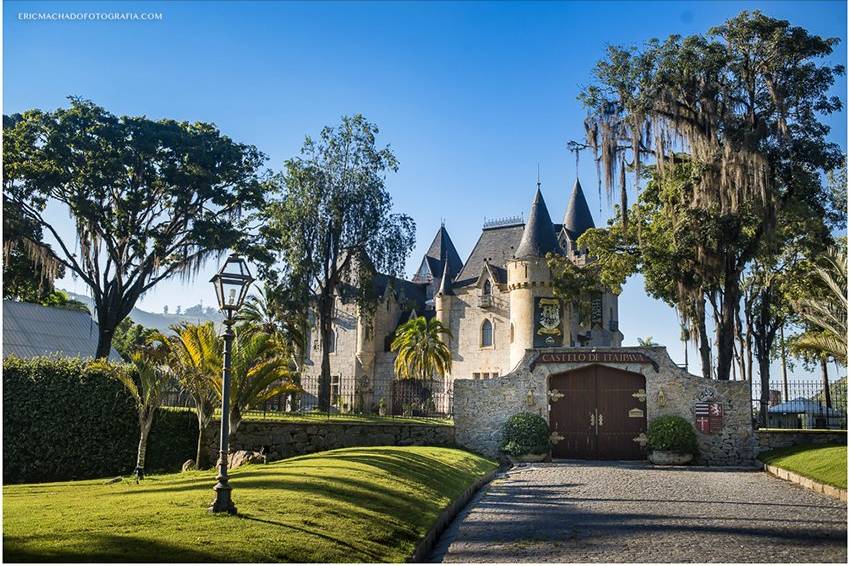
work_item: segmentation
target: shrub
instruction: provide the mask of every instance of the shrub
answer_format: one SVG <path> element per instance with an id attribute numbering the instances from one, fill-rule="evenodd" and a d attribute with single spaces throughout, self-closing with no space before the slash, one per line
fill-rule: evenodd
<path id="1" fill-rule="evenodd" d="M 530 454 L 548 453 L 550 449 L 549 428 L 545 419 L 533 413 L 523 412 L 510 417 L 504 424 L 502 434 L 502 451 L 506 454 L 513 456 L 519 456 Z"/>
<path id="2" fill-rule="evenodd" d="M 121 383 L 111 377 L 113 366 L 106 364 L 94 364 L 74 358 L 35 358 L 24 360 L 10 356 L 3 360 L 3 482 L 30 482 L 59 481 L 110 476 L 129 473 L 133 469 L 139 437 L 138 421 L 132 400 Z M 177 471 L 184 460 L 194 457 L 197 434 L 196 419 L 193 414 L 177 413 L 161 410 L 155 419 L 148 447 L 148 471 Z"/>
<path id="3" fill-rule="evenodd" d="M 668 415 L 655 418 L 649 423 L 647 434 L 648 445 L 650 449 L 662 451 L 669 451 L 684 454 L 697 454 L 698 449 L 696 433 L 690 422 L 679 416 Z"/>

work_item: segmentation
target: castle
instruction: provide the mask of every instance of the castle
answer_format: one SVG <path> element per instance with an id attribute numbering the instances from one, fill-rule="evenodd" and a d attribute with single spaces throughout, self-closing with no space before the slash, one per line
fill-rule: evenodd
<path id="1" fill-rule="evenodd" d="M 563 254 L 580 265 L 587 261 L 587 250 L 578 247 L 577 238 L 594 224 L 581 184 L 576 180 L 562 224 L 553 223 L 538 184 L 527 221 L 517 218 L 485 223 L 478 241 L 464 263 L 461 259 L 444 225 L 439 229 L 411 281 L 379 274 L 374 282 L 379 302 L 369 324 L 359 316 L 354 302 L 341 293 L 337 296 L 333 340 L 329 343 L 331 366 L 331 400 L 356 394 L 361 403 L 377 403 L 379 399 L 391 399 L 395 353 L 388 351 L 394 330 L 412 316 L 437 317 L 451 332 L 452 369 L 446 385 L 457 379 L 487 379 L 508 373 L 521 361 L 526 349 L 591 346 L 620 347 L 623 337 L 618 328 L 618 297 L 611 293 L 602 293 L 592 298 L 590 326 L 581 326 L 570 302 L 554 298 L 551 272 L 544 257 L 549 252 Z M 321 364 L 321 345 L 318 339 L 318 325 L 311 325 L 302 373 L 303 384 L 308 397 L 316 395 Z"/>

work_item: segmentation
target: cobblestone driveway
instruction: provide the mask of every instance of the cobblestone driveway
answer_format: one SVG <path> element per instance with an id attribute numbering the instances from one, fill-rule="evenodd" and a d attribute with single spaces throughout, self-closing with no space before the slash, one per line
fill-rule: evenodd
<path id="1" fill-rule="evenodd" d="M 756 471 L 729 471 L 713 468 L 657 469 L 642 463 L 577 463 L 569 462 L 515 469 L 483 489 L 440 538 L 432 557 L 433 561 L 467 562 L 847 562 L 847 505 Z"/>

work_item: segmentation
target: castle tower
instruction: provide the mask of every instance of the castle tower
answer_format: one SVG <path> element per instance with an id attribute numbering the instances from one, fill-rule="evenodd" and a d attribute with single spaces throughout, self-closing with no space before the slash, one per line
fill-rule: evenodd
<path id="1" fill-rule="evenodd" d="M 571 257 L 582 254 L 576 243 L 577 239 L 587 230 L 595 227 L 593 219 L 586 199 L 582 188 L 577 178 L 565 213 L 563 224 L 563 237 L 562 246 L 567 255 Z"/>
<path id="2" fill-rule="evenodd" d="M 557 253 L 561 252 L 550 216 L 540 190 L 539 181 L 538 187 L 520 243 L 515 252 L 514 258 L 506 262 L 510 307 L 511 337 L 509 365 L 513 368 L 520 362 L 526 350 L 535 347 L 535 304 L 538 298 L 551 299 L 553 295 L 551 272 L 545 258 L 546 254 L 550 252 Z M 559 307 L 560 318 L 557 329 L 553 329 L 551 336 L 556 346 L 563 345 L 564 328 L 563 323 L 563 309 Z M 555 330 L 560 332 L 560 340 L 556 340 Z"/>
<path id="3" fill-rule="evenodd" d="M 451 312 L 454 295 L 451 285 L 451 280 L 448 263 L 445 263 L 439 287 L 434 299 L 436 312 L 436 319 L 440 322 L 448 329 L 450 329 L 451 319 Z"/>

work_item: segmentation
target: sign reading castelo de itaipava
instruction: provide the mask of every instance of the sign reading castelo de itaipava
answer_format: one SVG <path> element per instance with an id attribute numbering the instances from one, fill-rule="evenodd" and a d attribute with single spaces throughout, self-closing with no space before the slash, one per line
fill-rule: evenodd
<path id="1" fill-rule="evenodd" d="M 653 360 L 644 354 L 639 352 L 634 352 L 609 350 L 607 351 L 578 351 L 544 352 L 539 353 L 537 357 L 532 364 L 532 368 L 537 365 L 542 364 L 573 363 L 626 363 L 649 364 L 653 366 L 657 372 L 657 365 Z"/>

